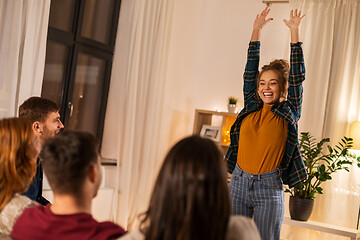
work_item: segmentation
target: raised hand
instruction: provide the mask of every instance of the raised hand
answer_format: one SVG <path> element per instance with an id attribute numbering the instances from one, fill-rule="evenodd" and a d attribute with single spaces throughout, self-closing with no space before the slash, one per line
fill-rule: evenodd
<path id="1" fill-rule="evenodd" d="M 253 25 L 253 29 L 262 29 L 265 24 L 274 19 L 272 18 L 270 18 L 266 19 L 267 16 L 270 11 L 270 8 L 266 7 L 260 14 L 257 14 L 256 18 Z"/>
<path id="2" fill-rule="evenodd" d="M 301 11 L 299 11 L 296 9 L 295 11 L 291 10 L 290 13 L 290 19 L 288 20 L 285 19 L 283 20 L 286 25 L 287 26 L 291 29 L 292 28 L 298 28 L 300 24 L 302 19 L 303 19 L 305 15 L 302 15 L 301 17 Z"/>
<path id="3" fill-rule="evenodd" d="M 266 7 L 261 13 L 256 16 L 253 26 L 253 31 L 251 37 L 251 41 L 259 41 L 260 37 L 260 32 L 264 25 L 270 21 L 274 19 L 272 18 L 265 19 L 270 11 L 270 8 Z"/>
<path id="4" fill-rule="evenodd" d="M 289 27 L 291 35 L 291 43 L 295 43 L 299 42 L 299 26 L 301 22 L 305 15 L 302 15 L 301 17 L 301 11 L 299 11 L 296 9 L 295 11 L 291 10 L 290 13 L 290 19 L 288 20 L 285 19 L 283 20 L 286 25 L 287 26 Z"/>

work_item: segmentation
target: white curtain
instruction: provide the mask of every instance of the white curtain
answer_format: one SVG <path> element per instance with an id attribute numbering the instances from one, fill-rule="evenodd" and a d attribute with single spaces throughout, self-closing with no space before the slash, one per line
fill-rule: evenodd
<path id="1" fill-rule="evenodd" d="M 164 142 L 164 96 L 166 68 L 173 9 L 173 0 L 122 0 L 113 68 L 104 131 L 102 156 L 118 159 L 117 170 L 112 182 L 116 182 L 115 191 L 120 194 L 115 194 L 114 207 L 116 222 L 129 230 L 137 226 L 138 214 L 146 210 L 153 185 L 153 181 L 157 175 L 158 171 L 168 144 Z"/>
<path id="2" fill-rule="evenodd" d="M 304 45 L 305 62 L 307 71 L 304 86 L 304 99 L 302 117 L 300 121 L 300 131 L 311 131 L 317 138 L 330 137 L 332 145 L 337 143 L 341 137 L 348 135 L 348 131 L 351 121 L 360 121 L 360 0 L 290 0 L 291 8 L 300 8 L 305 12 L 306 16 L 301 26 L 301 34 Z M 356 167 L 352 167 L 350 173 L 344 171 L 333 175 L 333 179 L 325 184 L 324 195 L 317 195 L 311 220 L 323 222 L 345 227 L 356 228 L 358 210 L 360 202 L 359 198 L 360 188 L 360 170 Z M 287 232 L 286 239 L 344 239 L 337 236 L 310 231 L 300 231 L 295 228 Z"/>
<path id="3" fill-rule="evenodd" d="M 24 100 L 33 95 L 40 95 L 43 77 L 45 58 L 48 23 L 50 4 L 50 0 L 0 0 L 0 118 L 16 116 L 18 107 Z"/>

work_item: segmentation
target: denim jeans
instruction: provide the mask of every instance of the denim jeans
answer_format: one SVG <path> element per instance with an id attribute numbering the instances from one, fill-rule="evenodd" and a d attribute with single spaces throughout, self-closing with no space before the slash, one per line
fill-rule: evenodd
<path id="1" fill-rule="evenodd" d="M 260 233 L 262 240 L 276 240 L 280 239 L 280 231 L 284 213 L 284 199 L 283 184 L 281 178 L 281 173 L 279 169 L 274 170 L 263 174 L 251 174 L 244 171 L 237 165 L 234 169 L 230 183 L 230 192 L 232 203 L 232 211 L 234 215 L 243 215 L 254 219 Z"/>

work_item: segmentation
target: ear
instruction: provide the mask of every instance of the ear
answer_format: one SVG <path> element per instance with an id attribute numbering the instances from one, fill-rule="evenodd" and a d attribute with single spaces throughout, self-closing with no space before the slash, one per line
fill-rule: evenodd
<path id="1" fill-rule="evenodd" d="M 41 123 L 39 121 L 35 121 L 32 125 L 33 130 L 36 134 L 40 134 L 40 136 L 43 132 Z"/>
<path id="2" fill-rule="evenodd" d="M 89 171 L 89 180 L 93 183 L 95 183 L 98 176 L 98 170 L 96 165 L 95 164 L 91 164 Z"/>

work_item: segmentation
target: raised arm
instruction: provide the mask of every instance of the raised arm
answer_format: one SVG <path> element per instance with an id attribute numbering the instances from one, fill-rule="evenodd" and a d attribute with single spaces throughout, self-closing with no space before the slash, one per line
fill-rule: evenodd
<path id="1" fill-rule="evenodd" d="M 270 10 L 267 6 L 261 13 L 257 15 L 254 21 L 252 34 L 251 36 L 251 40 L 249 44 L 248 52 L 247 61 L 244 74 L 244 84 L 243 88 L 245 108 L 252 103 L 257 103 L 256 92 L 256 78 L 258 73 L 260 53 L 260 32 L 264 25 L 273 19 L 271 18 L 266 19 L 266 18 Z"/>
<path id="2" fill-rule="evenodd" d="M 294 12 L 293 9 L 290 13 L 290 20 L 284 20 L 284 23 L 289 27 L 291 35 L 291 47 L 290 66 L 289 81 L 288 96 L 288 100 L 294 108 L 296 116 L 296 120 L 300 119 L 303 91 L 302 83 L 305 79 L 305 68 L 302 47 L 301 48 L 302 43 L 299 40 L 299 26 L 302 19 L 305 15 L 301 16 L 301 11 L 295 10 Z"/>
<path id="3" fill-rule="evenodd" d="M 291 43 L 295 43 L 299 42 L 299 26 L 301 22 L 301 21 L 305 15 L 301 16 L 301 11 L 299 11 L 296 9 L 295 11 L 291 10 L 290 13 L 290 19 L 288 20 L 285 19 L 283 20 L 286 25 L 287 26 L 289 27 L 291 35 Z"/>
<path id="4" fill-rule="evenodd" d="M 260 34 L 261 30 L 265 25 L 267 23 L 274 19 L 272 18 L 265 19 L 270 11 L 270 8 L 266 7 L 261 13 L 256 16 L 253 26 L 253 29 L 251 37 L 251 42 L 260 41 Z"/>

